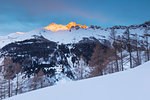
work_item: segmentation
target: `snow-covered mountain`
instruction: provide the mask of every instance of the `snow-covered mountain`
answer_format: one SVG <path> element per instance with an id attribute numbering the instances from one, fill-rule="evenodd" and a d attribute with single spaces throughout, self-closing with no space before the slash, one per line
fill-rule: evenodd
<path id="1" fill-rule="evenodd" d="M 116 74 L 107 75 L 102 77 L 98 77 L 90 79 L 83 80 L 75 82 L 71 82 L 64 84 L 59 84 L 56 86 L 46 88 L 30 92 L 7 99 L 5 100 L 48 100 L 50 99 L 57 100 L 98 100 L 102 99 L 103 100 L 150 100 L 150 94 L 149 96 L 150 90 L 150 77 L 149 79 L 150 73 L 150 62 L 148 62 L 144 64 L 137 67 L 137 68 L 122 72 L 114 73 Z M 62 82 L 64 82 L 63 79 Z"/>
<path id="2" fill-rule="evenodd" d="M 87 37 L 87 38 L 92 37 L 94 37 L 98 39 L 108 39 L 112 28 L 114 28 L 117 33 L 119 34 L 123 34 L 123 32 L 125 32 L 127 28 L 129 28 L 131 33 L 144 34 L 145 28 L 150 28 L 150 21 L 149 21 L 139 25 L 133 25 L 126 27 L 128 26 L 116 26 L 109 28 L 107 28 L 105 29 L 98 26 L 91 25 L 91 26 L 86 28 L 74 27 L 74 26 L 71 28 L 67 30 L 52 31 L 47 29 L 48 28 L 41 28 L 33 30 L 29 32 L 20 32 L 12 33 L 8 35 L 4 36 L 0 36 L 0 48 L 1 48 L 7 44 L 17 41 L 21 41 L 32 38 L 35 36 L 41 36 L 41 35 L 47 39 L 51 40 L 52 41 L 66 44 L 70 43 L 74 43 L 78 42 L 84 38 Z"/>
<path id="3" fill-rule="evenodd" d="M 0 88 L 0 92 L 4 92 L 4 94 L 0 96 L 2 99 L 8 97 L 18 94 L 41 88 L 57 84 L 61 80 L 74 81 L 88 78 L 97 76 L 104 75 L 133 68 L 149 60 L 150 60 L 149 40 L 150 28 L 150 22 L 145 22 L 144 24 L 127 26 L 116 26 L 109 28 L 104 29 L 98 26 L 94 26 L 92 25 L 88 27 L 86 25 L 82 25 L 72 22 L 67 25 L 51 24 L 46 27 L 33 30 L 29 32 L 20 32 L 12 33 L 8 35 L 4 36 L 0 36 L 0 80 L 1 78 L 0 84 L 2 84 Z"/>

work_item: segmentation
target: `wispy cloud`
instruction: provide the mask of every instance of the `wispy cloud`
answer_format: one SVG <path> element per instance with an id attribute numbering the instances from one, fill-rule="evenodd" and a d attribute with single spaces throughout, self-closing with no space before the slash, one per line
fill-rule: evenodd
<path id="1" fill-rule="evenodd" d="M 58 14 L 58 16 L 60 12 L 61 14 L 63 13 L 64 15 L 67 14 L 73 15 L 79 17 L 83 17 L 89 19 L 93 19 L 97 20 L 101 22 L 105 22 L 107 19 L 103 17 L 103 16 L 98 13 L 99 14 L 92 13 L 82 9 L 82 10 L 76 6 L 74 6 L 68 2 L 66 2 L 63 0 L 36 0 L 36 3 L 35 0 L 30 1 L 32 0 L 30 0 L 28 3 L 28 0 L 20 1 L 18 0 L 17 5 L 19 6 L 26 11 L 29 15 L 34 16 L 41 16 L 47 14 Z"/>

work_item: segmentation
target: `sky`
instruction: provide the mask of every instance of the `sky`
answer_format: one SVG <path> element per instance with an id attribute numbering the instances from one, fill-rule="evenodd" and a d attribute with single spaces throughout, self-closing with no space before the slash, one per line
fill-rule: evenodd
<path id="1" fill-rule="evenodd" d="M 98 25 L 105 28 L 110 27 L 116 25 L 125 25 L 140 24 L 145 22 L 146 21 L 150 20 L 150 8 L 149 3 L 150 5 L 150 0 L 0 0 L 0 35 L 5 35 L 10 33 L 19 32 L 25 32 L 29 31 L 49 25 L 50 23 L 54 23 L 66 25 L 67 24 L 71 21 L 75 22 L 79 24 L 84 24 L 88 26 L 93 25 Z"/>

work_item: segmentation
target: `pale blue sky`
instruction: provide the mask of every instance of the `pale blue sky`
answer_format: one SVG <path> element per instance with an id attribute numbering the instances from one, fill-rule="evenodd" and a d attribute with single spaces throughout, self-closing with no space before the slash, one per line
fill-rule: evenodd
<path id="1" fill-rule="evenodd" d="M 74 21 L 80 24 L 93 25 L 98 25 L 102 27 L 110 27 L 114 25 L 127 25 L 144 23 L 146 21 L 150 20 L 150 0 L 0 0 L 0 35 L 3 35 L 11 33 L 20 31 L 23 32 L 29 31 L 37 28 L 44 27 L 48 25 L 53 22 L 59 24 L 66 24 L 70 22 L 70 21 Z"/>

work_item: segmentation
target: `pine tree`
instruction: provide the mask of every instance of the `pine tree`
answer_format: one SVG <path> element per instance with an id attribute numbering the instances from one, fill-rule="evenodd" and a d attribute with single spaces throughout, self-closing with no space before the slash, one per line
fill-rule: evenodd
<path id="1" fill-rule="evenodd" d="M 131 41 L 129 28 L 128 27 L 124 33 L 126 46 L 127 48 L 127 50 L 129 54 L 130 68 L 133 68 L 132 59 L 132 50 Z"/>
<path id="2" fill-rule="evenodd" d="M 117 43 L 118 41 L 117 45 L 119 53 L 120 51 L 120 55 L 121 65 L 120 63 L 121 67 L 122 72 L 124 70 L 123 61 L 123 46 L 124 48 L 123 43 L 123 36 L 120 36 L 120 34 L 117 38 Z"/>
<path id="3" fill-rule="evenodd" d="M 133 36 L 132 45 L 134 45 L 135 48 L 134 48 L 136 52 L 136 57 L 135 62 L 136 60 L 136 66 L 140 65 L 141 64 L 140 57 L 140 48 L 139 50 L 140 46 L 139 47 L 140 43 L 139 45 L 139 39 L 137 33 L 133 34 L 130 34 Z"/>
<path id="4" fill-rule="evenodd" d="M 149 40 L 150 34 L 148 32 L 148 28 L 145 28 L 144 35 L 145 41 L 144 41 L 146 48 L 147 60 L 148 62 L 150 60 L 149 47 Z"/>
<path id="5" fill-rule="evenodd" d="M 113 27 L 111 30 L 110 37 L 113 41 L 113 46 L 115 51 L 115 55 L 116 69 L 117 73 L 119 70 L 118 57 L 117 53 L 118 49 L 117 44 L 117 39 L 115 38 L 117 38 L 115 29 Z"/>
<path id="6" fill-rule="evenodd" d="M 19 78 L 18 80 L 19 76 L 18 75 L 21 70 L 21 67 L 19 63 L 15 63 L 17 64 L 14 64 L 15 68 L 15 72 L 17 80 L 16 83 L 16 94 L 15 92 L 16 96 L 18 94 L 19 82 Z"/>

